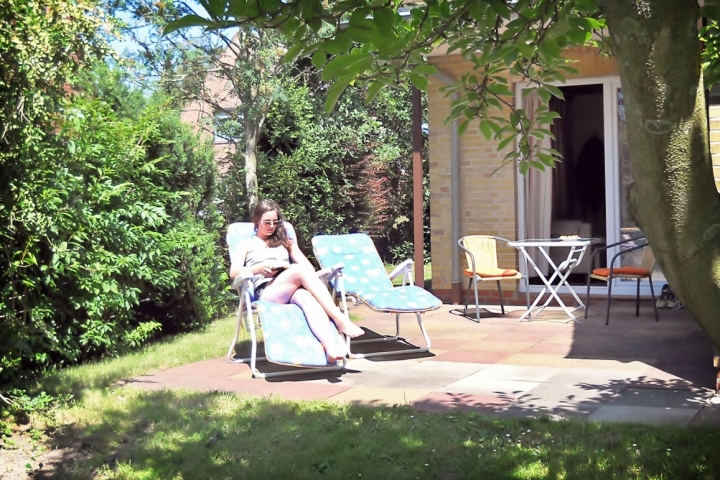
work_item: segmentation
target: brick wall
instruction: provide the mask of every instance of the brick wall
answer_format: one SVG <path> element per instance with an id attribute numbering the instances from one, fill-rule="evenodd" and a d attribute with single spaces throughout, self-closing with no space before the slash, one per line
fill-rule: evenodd
<path id="1" fill-rule="evenodd" d="M 474 121 L 460 139 L 460 235 L 487 234 L 513 239 L 517 238 L 517 199 L 516 184 L 517 168 L 511 164 L 493 174 L 508 150 L 498 152 L 495 141 L 485 139 L 478 130 L 478 122 Z M 430 180 L 432 280 L 433 291 L 445 300 L 449 300 L 452 279 L 451 262 L 452 245 L 451 240 L 451 125 L 443 124 L 449 113 L 452 100 L 439 90 L 445 85 L 439 76 L 432 76 L 428 91 L 428 107 L 430 138 L 429 160 Z M 566 52 L 566 56 L 575 61 L 572 66 L 580 72 L 575 78 L 617 75 L 617 68 L 613 59 L 602 55 L 594 48 L 579 48 Z M 456 80 L 472 68 L 471 63 L 463 60 L 459 55 L 431 57 L 431 61 L 440 71 Z M 504 267 L 517 268 L 518 254 L 515 249 L 503 246 L 498 250 L 499 264 Z M 515 295 L 511 293 L 518 289 L 518 281 L 503 282 L 503 292 L 507 291 L 509 303 L 525 303 L 524 295 Z M 488 300 L 497 298 L 496 286 L 493 281 L 481 286 Z M 465 255 L 461 255 L 461 268 L 466 268 Z M 461 278 L 464 288 L 468 277 Z"/>
<path id="2" fill-rule="evenodd" d="M 712 163 L 716 187 L 717 187 L 720 192 L 720 105 L 709 105 L 710 140 L 710 144 L 712 159 Z"/>
<path id="3" fill-rule="evenodd" d="M 206 99 L 197 99 L 190 102 L 184 107 L 180 114 L 180 120 L 192 126 L 206 139 L 214 139 L 215 134 L 214 119 L 216 108 L 231 110 L 238 107 L 242 104 L 235 94 L 232 83 L 210 71 L 205 78 L 203 87 L 205 92 Z M 214 154 L 220 174 L 224 174 L 228 168 L 228 158 L 234 154 L 236 145 L 226 142 L 213 143 Z M 220 62 L 231 64 L 234 60 L 233 50 L 229 49 L 220 57 Z"/>

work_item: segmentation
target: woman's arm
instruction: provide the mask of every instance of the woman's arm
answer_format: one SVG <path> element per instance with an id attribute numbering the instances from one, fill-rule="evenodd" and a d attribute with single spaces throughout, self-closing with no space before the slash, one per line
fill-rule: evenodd
<path id="1" fill-rule="evenodd" d="M 237 251 L 236 254 L 231 257 L 232 258 L 229 275 L 231 279 L 237 278 L 244 270 L 252 276 L 260 272 L 262 264 L 254 265 L 251 267 L 246 267 L 245 262 L 250 246 L 250 242 L 242 242 Z"/>
<path id="2" fill-rule="evenodd" d="M 310 268 L 314 271 L 314 267 L 312 264 L 307 258 L 298 246 L 296 242 L 292 242 L 292 243 L 289 249 L 290 258 L 296 263 Z"/>
<path id="3" fill-rule="evenodd" d="M 231 263 L 229 275 L 232 280 L 245 271 L 251 276 L 261 274 L 267 277 L 274 276 L 276 272 L 272 269 L 272 266 L 275 261 L 270 260 L 253 265 L 249 267 L 244 265 L 250 246 L 249 242 L 244 242 L 238 249 L 238 253 L 232 257 L 235 261 Z"/>

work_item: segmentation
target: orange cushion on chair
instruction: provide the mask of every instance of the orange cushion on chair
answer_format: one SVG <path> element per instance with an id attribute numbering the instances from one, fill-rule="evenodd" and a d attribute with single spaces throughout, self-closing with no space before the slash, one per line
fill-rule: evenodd
<path id="1" fill-rule="evenodd" d="M 496 268 L 488 267 L 490 268 L 484 268 L 478 269 L 475 273 L 479 276 L 484 278 L 491 277 L 512 277 L 518 275 L 518 271 L 514 269 L 510 269 Z M 469 276 L 473 276 L 473 271 L 470 269 L 465 269 L 464 271 L 465 275 Z"/>
<path id="2" fill-rule="evenodd" d="M 650 270 L 634 267 L 618 267 L 613 269 L 613 276 L 624 275 L 629 275 L 641 277 L 649 277 L 651 274 Z M 610 268 L 599 268 L 593 270 L 592 274 L 604 277 L 609 277 L 610 273 Z"/>

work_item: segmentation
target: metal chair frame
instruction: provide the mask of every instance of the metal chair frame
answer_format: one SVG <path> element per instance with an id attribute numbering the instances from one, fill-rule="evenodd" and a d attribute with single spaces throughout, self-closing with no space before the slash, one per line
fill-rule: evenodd
<path id="1" fill-rule="evenodd" d="M 634 275 L 620 274 L 615 274 L 614 270 L 621 267 L 615 267 L 615 261 L 623 255 L 648 247 L 650 247 L 644 236 L 641 236 L 610 244 L 603 247 L 596 248 L 592 255 L 591 261 L 591 265 L 594 265 L 595 256 L 601 252 L 620 245 L 645 239 L 645 243 L 625 249 L 614 255 L 609 265 L 609 275 L 606 277 L 592 273 L 588 276 L 584 318 L 588 317 L 589 308 L 590 284 L 592 278 L 606 281 L 608 286 L 606 316 L 605 325 L 609 325 L 609 317 L 611 301 L 613 279 L 618 278 L 637 279 L 636 298 L 636 316 L 639 316 L 640 282 L 643 278 L 647 278 L 649 282 L 656 322 L 659 318 L 652 279 L 652 268 L 649 269 L 650 273 L 648 277 Z"/>
<path id="2" fill-rule="evenodd" d="M 480 235 L 468 235 L 460 238 L 457 242 L 460 248 L 464 251 L 469 262 L 469 266 L 474 274 L 468 279 L 468 290 L 473 289 L 475 297 L 476 315 L 475 322 L 480 323 L 478 286 L 478 282 L 489 281 L 496 281 L 499 295 L 499 300 L 502 314 L 505 314 L 501 283 L 502 280 L 517 280 L 524 279 L 526 286 L 526 305 L 529 309 L 530 302 L 529 291 L 529 280 L 528 275 L 523 274 L 518 271 L 518 275 L 507 277 L 482 277 L 476 274 L 477 270 L 477 263 L 474 253 L 464 245 L 465 239 L 470 237 L 492 239 L 497 247 L 497 241 L 509 242 L 510 241 L 500 236 Z M 467 294 L 465 297 L 463 316 L 467 316 L 467 307 L 468 309 Z M 497 269 L 497 250 L 495 250 L 495 256 L 492 261 Z"/>
<path id="3" fill-rule="evenodd" d="M 251 276 L 244 276 L 240 275 L 234 279 L 231 285 L 231 289 L 236 290 L 238 294 L 239 302 L 236 327 L 234 335 L 228 349 L 227 356 L 231 363 L 249 363 L 253 377 L 258 379 L 306 374 L 321 372 L 343 370 L 346 365 L 346 358 L 341 359 L 336 365 L 329 365 L 325 367 L 303 367 L 303 365 L 294 366 L 292 370 L 286 370 L 275 372 L 261 372 L 257 367 L 257 361 L 269 361 L 266 356 L 257 356 L 256 310 L 253 306 L 250 291 Z M 244 326 L 249 333 L 251 342 L 251 353 L 249 358 L 235 358 L 235 348 L 241 330 Z M 326 283 L 342 274 L 342 265 L 331 268 L 319 270 L 317 274 Z"/>

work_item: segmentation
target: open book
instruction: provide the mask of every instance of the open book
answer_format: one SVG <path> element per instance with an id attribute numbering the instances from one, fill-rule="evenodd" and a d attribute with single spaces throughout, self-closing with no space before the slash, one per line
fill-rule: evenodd
<path id="1" fill-rule="evenodd" d="M 274 270 L 282 270 L 287 268 L 291 265 L 288 261 L 280 260 L 274 260 L 271 264 L 271 269 Z"/>

